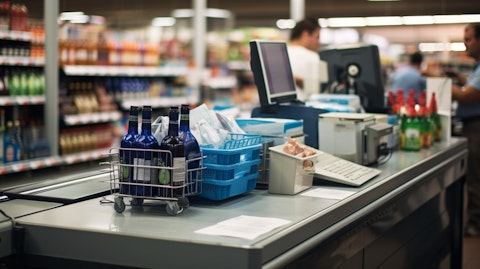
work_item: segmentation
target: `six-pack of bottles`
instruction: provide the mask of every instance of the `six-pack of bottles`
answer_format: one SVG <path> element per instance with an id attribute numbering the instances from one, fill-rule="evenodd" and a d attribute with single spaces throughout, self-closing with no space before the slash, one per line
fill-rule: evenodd
<path id="1" fill-rule="evenodd" d="M 435 92 L 432 92 L 432 94 L 430 102 L 427 107 L 426 91 L 421 92 L 417 99 L 413 90 L 409 90 L 407 100 L 405 100 L 403 89 L 398 89 L 395 97 L 393 92 L 389 92 L 388 101 L 392 109 L 391 114 L 398 117 L 400 126 L 400 136 L 399 147 L 403 150 L 419 151 L 423 148 L 429 148 L 433 143 L 442 139 L 442 126 L 441 119 L 438 113 Z"/>
<path id="2" fill-rule="evenodd" d="M 165 197 L 182 196 L 182 187 L 186 182 L 196 180 L 197 174 L 196 168 L 200 167 L 201 152 L 198 142 L 190 131 L 189 122 L 189 106 L 182 104 L 180 108 L 175 106 L 170 107 L 169 115 L 168 134 L 159 142 L 152 133 L 151 122 L 152 110 L 151 106 L 143 106 L 141 113 L 141 130 L 138 129 L 140 107 L 132 106 L 130 110 L 127 134 L 121 139 L 119 157 L 120 155 L 120 193 L 125 194 L 150 197 L 160 196 Z"/>

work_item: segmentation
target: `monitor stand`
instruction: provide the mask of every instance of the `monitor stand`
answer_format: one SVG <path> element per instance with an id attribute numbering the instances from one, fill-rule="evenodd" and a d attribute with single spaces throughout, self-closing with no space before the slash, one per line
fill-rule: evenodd
<path id="1" fill-rule="evenodd" d="M 319 147 L 319 137 L 318 128 L 319 114 L 328 112 L 327 110 L 311 107 L 306 106 L 302 104 L 293 103 L 293 104 L 276 105 L 267 109 L 261 107 L 257 107 L 252 110 L 251 117 L 253 118 L 257 117 L 268 118 L 281 118 L 288 119 L 303 120 L 303 127 L 305 135 L 305 144 L 316 149 L 320 148 Z"/>

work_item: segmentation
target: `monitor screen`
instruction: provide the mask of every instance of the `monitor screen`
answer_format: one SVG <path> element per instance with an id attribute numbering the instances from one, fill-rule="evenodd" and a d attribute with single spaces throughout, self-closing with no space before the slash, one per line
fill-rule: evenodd
<path id="1" fill-rule="evenodd" d="M 278 104 L 291 102 L 297 99 L 295 83 L 288 54 L 286 41 L 279 41 L 254 40 L 250 42 L 250 50 L 251 56 L 250 63 L 254 78 L 258 91 L 261 107 L 277 105 Z"/>
<path id="2" fill-rule="evenodd" d="M 379 113 L 385 112 L 385 96 L 384 87 L 381 74 L 381 69 L 379 51 L 377 45 L 361 45 L 357 46 L 320 50 L 320 58 L 327 62 L 328 67 L 329 79 L 327 83 L 322 84 L 322 93 L 328 93 L 355 94 L 359 96 L 362 106 L 366 112 Z"/>

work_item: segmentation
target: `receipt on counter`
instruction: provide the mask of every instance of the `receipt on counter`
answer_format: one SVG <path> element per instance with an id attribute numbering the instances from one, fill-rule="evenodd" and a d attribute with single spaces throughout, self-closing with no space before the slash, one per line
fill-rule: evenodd
<path id="1" fill-rule="evenodd" d="M 306 196 L 328 199 L 341 200 L 355 193 L 354 191 L 341 190 L 324 188 L 315 188 L 301 193 L 301 195 Z"/>
<path id="2" fill-rule="evenodd" d="M 222 221 L 214 225 L 195 231 L 197 233 L 212 235 L 234 237 L 252 240 L 259 236 L 291 222 L 283 219 L 275 218 L 259 217 L 242 215 L 237 217 Z"/>

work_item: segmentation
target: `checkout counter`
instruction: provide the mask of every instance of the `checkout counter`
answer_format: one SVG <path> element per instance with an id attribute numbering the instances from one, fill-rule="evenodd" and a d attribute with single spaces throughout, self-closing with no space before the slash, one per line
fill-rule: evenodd
<path id="1" fill-rule="evenodd" d="M 193 201 L 188 209 L 176 216 L 167 215 L 162 204 L 145 202 L 143 206 L 129 207 L 122 213 L 115 212 L 113 203 L 107 203 L 101 198 L 95 198 L 16 218 L 16 224 L 24 240 L 15 251 L 24 267 L 51 268 L 276 268 L 437 268 L 441 265 L 451 268 L 461 268 L 462 256 L 463 188 L 467 154 L 467 140 L 453 137 L 449 142 L 442 142 L 418 152 L 395 151 L 388 162 L 374 166 L 382 171 L 380 175 L 359 187 L 317 184 L 311 189 L 345 190 L 353 193 L 338 200 L 306 196 L 269 194 L 267 190 L 257 189 L 243 195 L 219 202 Z M 277 218 L 289 221 L 289 223 L 254 239 L 249 239 L 201 234 L 195 231 L 241 215 Z"/>

